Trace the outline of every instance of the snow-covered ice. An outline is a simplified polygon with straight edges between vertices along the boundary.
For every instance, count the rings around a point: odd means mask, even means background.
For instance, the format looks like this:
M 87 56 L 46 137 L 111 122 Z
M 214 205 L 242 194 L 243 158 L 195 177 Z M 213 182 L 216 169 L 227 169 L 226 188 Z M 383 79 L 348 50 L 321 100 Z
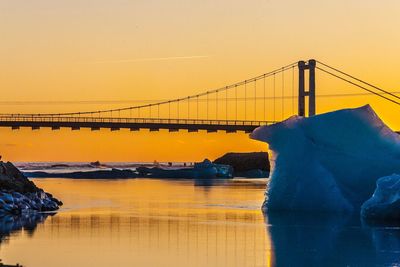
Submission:
M 367 219 L 390 220 L 400 219 L 400 175 L 394 174 L 393 175 L 380 178 L 376 183 L 377 185 L 376 189 L 374 193 L 371 198 L 364 203 L 361 208 L 361 213 L 362 217 Z
M 306 118 L 294 116 L 280 123 L 255 129 L 250 137 L 257 140 L 267 142 L 273 154 L 271 179 L 267 189 L 265 201 L 263 207 L 269 210 L 318 211 L 359 211 L 362 204 L 371 197 L 375 189 L 377 179 L 395 173 L 400 173 L 400 136 L 385 125 L 368 104 L 360 108 L 340 110 Z

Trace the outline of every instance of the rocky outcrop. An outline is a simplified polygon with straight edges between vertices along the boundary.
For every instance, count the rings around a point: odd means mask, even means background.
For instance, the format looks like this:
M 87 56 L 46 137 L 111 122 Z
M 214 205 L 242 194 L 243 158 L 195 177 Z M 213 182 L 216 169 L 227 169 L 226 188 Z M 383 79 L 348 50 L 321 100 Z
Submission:
M 0 214 L 10 213 L 11 214 L 20 214 L 32 211 L 56 211 L 62 204 L 62 202 L 53 197 L 51 194 L 45 192 L 40 188 L 39 188 L 16 168 L 12 163 L 9 162 L 5 163 L 0 161 Z
M 270 170 L 270 166 L 267 152 L 252 152 L 250 153 L 227 153 L 221 157 L 216 159 L 213 163 L 218 164 L 229 165 L 233 167 L 235 177 L 241 174 L 251 173 L 257 171 L 257 173 L 263 173 L 267 176 Z
M 33 182 L 29 180 L 10 162 L 3 163 L 5 162 L 0 161 L 0 190 L 7 190 L 14 191 L 20 193 L 29 193 L 38 192 L 42 190 L 35 186 Z

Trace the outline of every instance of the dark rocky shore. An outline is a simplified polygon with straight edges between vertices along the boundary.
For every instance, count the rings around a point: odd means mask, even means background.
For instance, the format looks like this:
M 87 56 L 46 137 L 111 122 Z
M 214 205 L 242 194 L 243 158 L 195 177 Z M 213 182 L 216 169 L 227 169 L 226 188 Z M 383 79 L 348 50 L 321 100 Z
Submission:
M 12 214 L 17 215 L 32 212 L 53 211 L 58 210 L 62 203 L 62 202 L 53 197 L 50 193 L 43 192 L 43 189 L 39 188 L 23 174 L 10 162 L 4 162 L 0 161 L 0 216 L 3 215 Z

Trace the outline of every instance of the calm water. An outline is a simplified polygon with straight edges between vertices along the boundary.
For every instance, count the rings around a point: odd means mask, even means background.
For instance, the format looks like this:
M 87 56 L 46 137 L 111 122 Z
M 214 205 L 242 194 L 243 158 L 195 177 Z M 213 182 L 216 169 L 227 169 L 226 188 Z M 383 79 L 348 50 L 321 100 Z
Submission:
M 0 257 L 6 263 L 19 263 L 25 266 L 160 266 L 354 266 L 400 266 L 400 227 L 373 227 L 362 224 L 356 219 L 339 216 L 277 214 L 264 216 L 260 209 L 264 197 L 265 181 L 232 181 L 209 185 L 204 185 L 191 181 L 129 180 L 109 181 L 97 180 L 35 179 L 36 183 L 65 202 L 62 210 L 54 216 L 49 216 L 36 226 L 32 222 L 23 230 L 16 230 L 8 237 L 4 237 L 0 245 Z M 4 228 L 7 222 L 1 222 Z

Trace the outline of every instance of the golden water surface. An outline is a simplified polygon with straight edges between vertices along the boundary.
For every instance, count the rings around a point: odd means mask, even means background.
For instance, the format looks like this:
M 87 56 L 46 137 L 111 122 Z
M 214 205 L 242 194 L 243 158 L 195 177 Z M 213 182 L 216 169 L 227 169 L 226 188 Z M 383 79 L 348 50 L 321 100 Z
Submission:
M 55 216 L 49 217 L 32 232 L 18 231 L 12 234 L 9 240 L 0 245 L 1 257 L 5 263 L 19 263 L 25 266 L 193 266 L 270 266 L 270 243 L 260 208 L 264 197 L 265 181 L 253 182 L 233 181 L 211 186 L 197 186 L 194 181 L 130 180 L 120 180 L 114 181 L 96 180 L 37 179 L 34 182 L 63 201 L 65 206 Z
M 58 213 L 37 224 L 29 222 L 23 229 L 17 218 L 0 218 L 0 258 L 7 264 L 19 263 L 29 267 L 106 266 L 218 266 L 305 266 L 400 266 L 400 227 L 396 225 L 376 225 L 360 220 L 359 214 L 331 214 L 280 212 L 263 214 L 260 208 L 264 199 L 266 180 L 230 180 L 214 182 L 187 180 L 183 181 L 138 179 L 109 181 L 105 180 L 35 179 L 35 183 L 66 203 Z M 11 225 L 17 226 L 10 236 L 4 235 Z

